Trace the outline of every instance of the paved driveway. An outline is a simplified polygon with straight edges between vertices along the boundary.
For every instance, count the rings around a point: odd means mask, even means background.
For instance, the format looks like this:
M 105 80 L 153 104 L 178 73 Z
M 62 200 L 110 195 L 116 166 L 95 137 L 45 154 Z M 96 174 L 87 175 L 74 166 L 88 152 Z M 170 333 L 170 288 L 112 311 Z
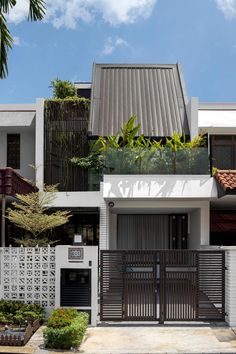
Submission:
M 129 354 L 178 353 L 236 353 L 236 331 L 227 327 L 185 325 L 145 326 L 126 325 L 97 327 L 88 329 L 86 337 L 80 348 L 79 353 L 88 354 Z

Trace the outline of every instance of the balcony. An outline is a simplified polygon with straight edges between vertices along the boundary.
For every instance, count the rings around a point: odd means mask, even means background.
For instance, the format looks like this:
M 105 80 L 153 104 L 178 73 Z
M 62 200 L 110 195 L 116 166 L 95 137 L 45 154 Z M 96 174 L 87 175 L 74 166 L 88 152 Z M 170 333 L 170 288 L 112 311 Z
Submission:
M 164 148 L 158 149 L 128 148 L 116 149 L 108 148 L 105 153 L 103 174 L 108 175 L 184 175 L 210 175 L 210 166 L 208 153 L 208 149 L 205 147 L 187 148 L 175 151 L 169 148 L 162 147 Z

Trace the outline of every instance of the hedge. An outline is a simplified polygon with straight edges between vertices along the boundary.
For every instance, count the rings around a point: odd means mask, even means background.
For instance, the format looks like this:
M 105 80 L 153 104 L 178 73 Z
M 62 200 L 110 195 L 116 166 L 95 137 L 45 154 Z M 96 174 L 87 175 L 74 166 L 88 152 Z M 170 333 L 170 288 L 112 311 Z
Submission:
M 31 324 L 37 319 L 41 322 L 43 322 L 45 316 L 44 309 L 43 307 L 37 304 L 26 304 L 22 302 L 10 300 L 0 300 L 0 324 L 16 325 L 20 325 L 20 326 L 24 325 L 26 321 Z
M 78 347 L 81 343 L 86 330 L 88 325 L 88 314 L 83 312 L 78 312 L 74 309 L 67 309 L 61 308 L 53 311 L 51 317 L 49 318 L 47 328 L 43 332 L 45 343 L 45 348 L 62 349 L 67 349 L 74 348 Z

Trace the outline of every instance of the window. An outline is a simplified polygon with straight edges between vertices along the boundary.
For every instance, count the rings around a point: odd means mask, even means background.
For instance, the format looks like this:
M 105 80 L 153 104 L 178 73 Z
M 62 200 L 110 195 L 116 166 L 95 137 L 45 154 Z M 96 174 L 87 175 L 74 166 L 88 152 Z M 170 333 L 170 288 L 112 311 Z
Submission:
M 236 135 L 216 135 L 211 137 L 211 149 L 212 165 L 217 168 L 222 170 L 229 169 L 236 169 Z
M 20 169 L 20 134 L 7 134 L 7 166 L 16 169 Z

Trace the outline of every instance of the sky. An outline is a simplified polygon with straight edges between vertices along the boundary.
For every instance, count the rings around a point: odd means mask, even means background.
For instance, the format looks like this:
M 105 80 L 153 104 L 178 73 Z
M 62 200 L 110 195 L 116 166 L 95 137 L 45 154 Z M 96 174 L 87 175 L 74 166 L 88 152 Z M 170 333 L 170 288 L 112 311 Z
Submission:
M 47 14 L 42 22 L 27 22 L 28 0 L 17 0 L 17 5 L 9 14 L 7 18 L 11 33 L 14 38 L 14 44 L 12 49 L 9 53 L 9 74 L 7 78 L 0 81 L 0 103 L 33 103 L 39 97 L 47 98 L 51 96 L 50 81 L 57 77 L 64 80 L 77 81 L 91 81 L 93 63 L 155 63 L 164 64 L 180 62 L 182 68 L 188 97 L 198 97 L 203 102 L 236 102 L 236 0 L 47 0 Z

